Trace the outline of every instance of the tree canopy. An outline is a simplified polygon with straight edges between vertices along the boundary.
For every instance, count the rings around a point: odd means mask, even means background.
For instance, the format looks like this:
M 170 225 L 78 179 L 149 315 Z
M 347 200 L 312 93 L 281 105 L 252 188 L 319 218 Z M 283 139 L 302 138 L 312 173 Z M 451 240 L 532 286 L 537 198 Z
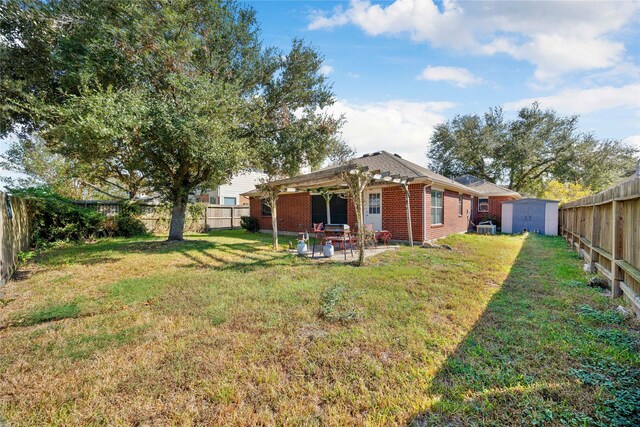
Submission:
M 505 119 L 501 108 L 494 108 L 483 115 L 463 115 L 436 126 L 427 154 L 431 161 L 430 166 L 439 173 L 452 177 L 469 174 L 501 184 L 516 191 L 539 195 L 544 191 L 547 182 L 554 180 L 564 183 L 576 183 L 593 191 L 600 191 L 632 173 L 635 168 L 636 150 L 616 140 L 599 140 L 592 135 L 578 132 L 578 116 L 562 117 L 552 110 L 543 110 L 535 103 L 521 109 L 514 119 Z
M 340 120 L 317 112 L 334 102 L 331 88 L 319 70 L 323 58 L 313 49 L 294 39 L 290 53 L 262 47 L 254 11 L 231 1 L 187 0 L 152 2 L 59 1 L 32 1 L 9 1 L 4 6 L 1 20 L 0 85 L 8 100 L 0 122 L 0 132 L 19 132 L 39 135 L 52 151 L 86 167 L 90 179 L 106 179 L 137 191 L 144 185 L 173 203 L 170 239 L 181 239 L 188 194 L 198 188 L 212 187 L 229 179 L 232 174 L 245 169 L 264 169 L 278 162 L 276 172 L 284 174 L 295 172 L 296 166 L 320 163 L 335 145 L 327 144 L 339 130 Z

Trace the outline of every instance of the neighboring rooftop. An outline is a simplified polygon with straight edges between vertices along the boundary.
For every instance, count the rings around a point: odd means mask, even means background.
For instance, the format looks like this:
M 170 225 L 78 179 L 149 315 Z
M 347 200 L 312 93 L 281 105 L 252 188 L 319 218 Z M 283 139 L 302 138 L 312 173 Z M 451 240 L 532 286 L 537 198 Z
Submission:
M 456 178 L 455 180 L 460 183 L 475 190 L 478 194 L 485 196 L 509 196 L 518 198 L 522 197 L 519 193 L 498 185 L 486 180 L 469 174 Z

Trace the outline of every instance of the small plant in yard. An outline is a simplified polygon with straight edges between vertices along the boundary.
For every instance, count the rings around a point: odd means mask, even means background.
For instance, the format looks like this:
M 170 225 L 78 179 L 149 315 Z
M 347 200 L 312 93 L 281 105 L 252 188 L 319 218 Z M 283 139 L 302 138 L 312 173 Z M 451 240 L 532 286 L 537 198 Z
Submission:
M 22 251 L 18 253 L 18 259 L 20 264 L 24 264 L 35 257 L 37 255 L 36 251 L 28 250 L 30 251 Z
M 612 310 L 602 311 L 595 309 L 589 305 L 583 304 L 578 307 L 581 315 L 585 318 L 592 321 L 599 323 L 606 324 L 619 324 L 623 323 L 624 317 L 620 314 Z
M 586 286 L 586 283 L 584 281 L 578 280 L 566 280 L 562 282 L 561 283 L 562 286 L 573 287 L 581 287 Z
M 348 323 L 360 320 L 362 316 L 355 303 L 355 299 L 356 295 L 346 287 L 341 285 L 333 285 L 322 293 L 320 299 L 320 317 L 330 322 Z

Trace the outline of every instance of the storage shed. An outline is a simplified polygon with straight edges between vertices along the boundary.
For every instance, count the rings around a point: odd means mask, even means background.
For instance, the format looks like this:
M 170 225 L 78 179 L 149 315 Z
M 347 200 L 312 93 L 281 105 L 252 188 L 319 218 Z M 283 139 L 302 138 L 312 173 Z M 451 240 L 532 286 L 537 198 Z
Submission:
M 503 202 L 502 207 L 502 232 L 507 233 L 521 233 L 526 231 L 546 235 L 558 236 L 558 211 L 559 201 L 542 199 L 528 198 L 523 199 Z

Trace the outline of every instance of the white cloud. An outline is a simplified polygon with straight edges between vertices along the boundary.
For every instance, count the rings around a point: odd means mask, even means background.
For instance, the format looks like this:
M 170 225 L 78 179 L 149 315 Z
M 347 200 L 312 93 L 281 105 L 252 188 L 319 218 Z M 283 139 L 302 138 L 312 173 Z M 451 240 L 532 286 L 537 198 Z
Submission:
M 346 101 L 338 101 L 329 111 L 335 114 L 345 114 L 347 121 L 343 129 L 343 136 L 346 142 L 357 150 L 361 154 L 384 150 L 395 153 L 416 163 L 426 165 L 427 159 L 425 154 L 430 137 L 436 124 L 446 120 L 443 112 L 457 106 L 451 102 L 414 102 L 395 100 L 386 102 L 362 104 L 350 103 Z
M 319 72 L 325 76 L 327 76 L 334 72 L 334 67 L 333 67 L 329 65 L 322 65 L 320 68 Z
M 635 135 L 625 138 L 622 142 L 625 144 L 636 148 L 640 151 L 640 135 Z
M 439 7 L 430 0 L 399 0 L 387 5 L 373 4 L 368 0 L 352 0 L 347 8 L 336 7 L 329 15 L 317 11 L 312 14 L 308 29 L 327 29 L 352 23 L 371 35 L 408 33 L 413 40 L 427 42 L 437 47 L 461 49 L 472 53 L 485 55 L 506 54 L 520 60 L 528 61 L 536 66 L 535 77 L 540 81 L 552 81 L 567 72 L 609 68 L 624 61 L 624 45 L 612 38 L 613 33 L 636 21 L 640 2 L 539 2 L 529 1 L 507 2 L 503 1 L 465 2 L 446 0 Z
M 356 79 L 360 77 L 361 76 L 357 73 L 356 73 L 351 72 L 347 73 L 347 75 L 349 78 Z
M 541 107 L 547 108 L 551 108 L 565 114 L 580 114 L 620 107 L 640 109 L 640 84 L 631 84 L 620 87 L 615 87 L 607 86 L 589 89 L 571 89 L 563 91 L 555 95 L 535 98 L 522 99 L 504 104 L 504 109 L 510 111 L 517 110 L 536 101 L 540 103 Z
M 416 77 L 419 80 L 442 81 L 448 82 L 462 88 L 482 83 L 482 79 L 476 76 L 464 68 L 456 67 L 439 66 L 435 67 L 429 66 L 423 70 L 421 74 Z

